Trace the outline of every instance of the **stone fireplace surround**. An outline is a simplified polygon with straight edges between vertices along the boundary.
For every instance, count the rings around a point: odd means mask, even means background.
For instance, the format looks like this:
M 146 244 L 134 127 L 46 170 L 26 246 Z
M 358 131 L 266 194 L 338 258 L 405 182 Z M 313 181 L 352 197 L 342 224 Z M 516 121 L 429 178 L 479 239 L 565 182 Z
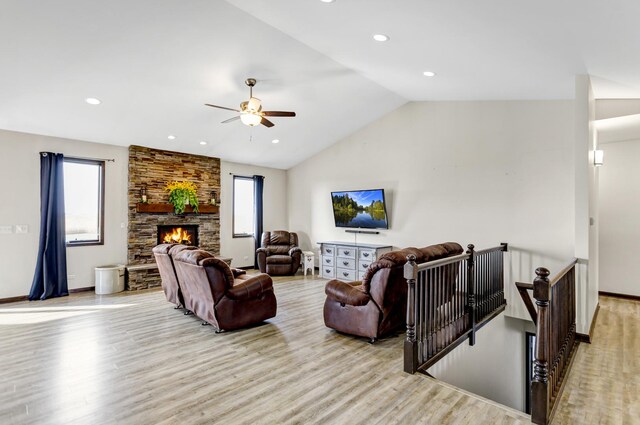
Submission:
M 128 213 L 129 222 L 128 233 L 128 265 L 155 265 L 155 260 L 152 251 L 157 242 L 157 225 L 198 225 L 199 247 L 214 253 L 220 253 L 220 227 L 219 214 L 191 214 L 177 215 L 173 213 L 144 213 L 136 211 L 136 205 L 140 200 L 140 190 L 145 183 L 147 188 L 148 203 L 168 203 L 168 195 L 163 189 L 169 181 L 179 180 L 192 181 L 197 185 L 198 200 L 202 203 L 206 203 L 212 190 L 220 194 L 220 159 L 214 158 L 154 149 L 132 145 L 129 149 Z M 160 286 L 160 278 L 157 269 L 140 267 L 129 270 L 127 289 L 138 290 Z

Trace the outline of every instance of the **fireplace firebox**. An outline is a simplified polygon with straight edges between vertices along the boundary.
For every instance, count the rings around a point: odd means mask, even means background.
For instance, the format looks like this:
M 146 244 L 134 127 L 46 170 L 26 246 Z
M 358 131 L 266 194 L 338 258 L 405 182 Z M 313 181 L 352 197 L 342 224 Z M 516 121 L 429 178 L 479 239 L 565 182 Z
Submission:
M 198 225 L 157 225 L 157 244 L 168 243 L 181 243 L 187 245 L 198 246 Z

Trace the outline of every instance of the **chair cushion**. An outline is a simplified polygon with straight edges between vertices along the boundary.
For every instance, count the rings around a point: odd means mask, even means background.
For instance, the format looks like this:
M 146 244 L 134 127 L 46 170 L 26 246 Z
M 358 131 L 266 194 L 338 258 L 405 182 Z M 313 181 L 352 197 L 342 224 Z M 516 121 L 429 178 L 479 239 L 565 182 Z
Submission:
M 287 255 L 271 255 L 266 258 L 267 265 L 268 264 L 291 264 L 293 259 L 291 256 Z
M 291 242 L 290 241 L 290 233 L 286 231 L 273 231 L 271 232 L 270 233 L 270 238 L 268 242 L 268 245 L 285 245 L 289 246 Z
M 267 253 L 268 256 L 277 255 L 288 255 L 291 248 L 291 246 L 287 244 L 288 245 L 271 245 L 266 247 Z

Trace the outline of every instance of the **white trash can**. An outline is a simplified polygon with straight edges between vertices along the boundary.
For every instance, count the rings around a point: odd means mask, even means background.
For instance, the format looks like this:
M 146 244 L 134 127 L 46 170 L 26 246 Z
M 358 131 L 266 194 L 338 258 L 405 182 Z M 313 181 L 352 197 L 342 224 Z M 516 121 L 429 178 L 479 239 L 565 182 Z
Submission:
M 111 294 L 123 291 L 125 284 L 125 265 L 106 265 L 106 266 L 95 267 L 95 293 L 100 295 L 105 294 Z

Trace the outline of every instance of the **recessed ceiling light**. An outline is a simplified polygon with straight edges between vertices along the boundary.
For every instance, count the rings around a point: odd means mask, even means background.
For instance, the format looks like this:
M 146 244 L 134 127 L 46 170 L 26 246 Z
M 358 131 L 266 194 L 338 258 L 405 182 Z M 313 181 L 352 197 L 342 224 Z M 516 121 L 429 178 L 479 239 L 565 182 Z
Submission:
M 95 98 L 87 98 L 85 99 L 86 103 L 93 105 L 97 105 L 101 104 L 101 101 L 99 99 Z
M 336 0 L 321 0 L 321 2 L 326 3 L 332 3 Z
M 200 145 L 205 145 L 208 143 L 205 141 L 200 141 Z
M 382 34 L 375 34 L 374 36 L 373 34 L 373 39 L 376 41 L 382 42 L 390 40 L 388 39 L 390 38 L 386 35 Z
M 280 140 L 278 139 L 273 139 L 272 142 L 274 144 L 276 144 L 280 142 Z
M 423 75 L 427 77 L 432 77 L 436 76 L 436 73 L 431 71 L 427 71 L 423 72 Z
M 170 140 L 175 140 L 176 138 L 176 136 L 174 135 L 169 135 L 168 138 Z

